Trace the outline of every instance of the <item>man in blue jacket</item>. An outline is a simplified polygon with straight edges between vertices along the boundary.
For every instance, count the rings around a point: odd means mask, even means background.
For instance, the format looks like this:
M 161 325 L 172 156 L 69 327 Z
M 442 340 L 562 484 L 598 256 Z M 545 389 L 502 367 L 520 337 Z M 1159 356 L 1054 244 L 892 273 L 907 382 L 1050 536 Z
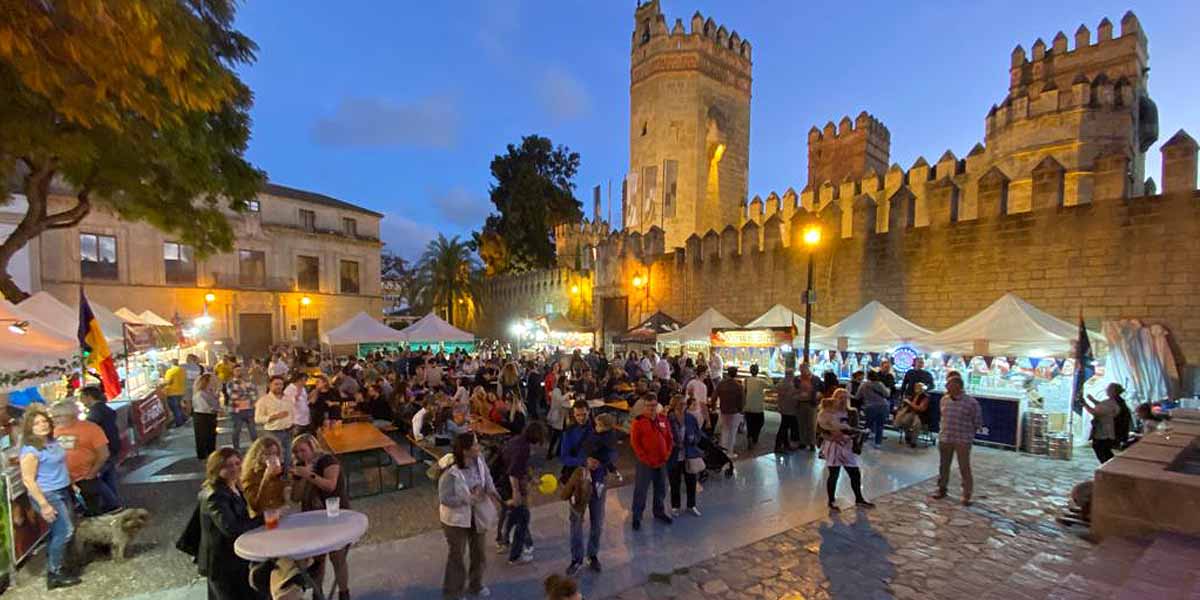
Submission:
M 583 400 L 577 400 L 572 406 L 569 424 L 563 434 L 560 449 L 560 461 L 562 465 L 562 480 L 568 478 L 575 469 L 585 463 L 587 456 L 586 445 L 588 441 L 594 434 L 594 426 L 590 418 L 587 402 Z

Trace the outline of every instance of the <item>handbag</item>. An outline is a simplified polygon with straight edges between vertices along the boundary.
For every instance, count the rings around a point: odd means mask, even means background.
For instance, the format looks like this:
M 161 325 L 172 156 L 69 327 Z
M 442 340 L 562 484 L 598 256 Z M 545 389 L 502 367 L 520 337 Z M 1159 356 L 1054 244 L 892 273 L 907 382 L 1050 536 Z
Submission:
M 852 450 L 854 454 L 862 454 L 863 446 L 868 436 L 868 431 L 863 429 L 857 429 L 847 435 L 850 435 L 852 440 Z
M 706 470 L 706 465 L 703 458 L 687 458 L 685 466 L 686 472 L 689 474 L 698 474 Z

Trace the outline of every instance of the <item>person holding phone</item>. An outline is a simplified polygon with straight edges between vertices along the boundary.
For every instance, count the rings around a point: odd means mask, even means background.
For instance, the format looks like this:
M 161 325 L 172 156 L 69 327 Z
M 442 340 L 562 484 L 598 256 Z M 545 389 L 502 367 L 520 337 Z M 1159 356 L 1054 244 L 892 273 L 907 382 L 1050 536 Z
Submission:
M 296 437 L 292 444 L 295 465 L 290 471 L 294 484 L 291 492 L 292 500 L 298 502 L 302 511 L 325 510 L 327 499 L 336 498 L 340 509 L 350 509 L 350 500 L 339 462 L 334 455 L 325 448 L 314 435 L 306 433 Z M 339 593 L 338 600 L 349 600 L 348 546 L 315 558 L 313 581 L 321 590 L 324 577 L 326 555 L 333 566 L 334 576 Z

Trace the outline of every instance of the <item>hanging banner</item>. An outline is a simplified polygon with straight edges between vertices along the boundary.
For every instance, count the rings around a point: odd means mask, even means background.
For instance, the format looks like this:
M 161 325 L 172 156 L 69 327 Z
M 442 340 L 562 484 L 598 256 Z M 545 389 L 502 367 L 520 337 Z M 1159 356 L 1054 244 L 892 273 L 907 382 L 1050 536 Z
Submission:
M 128 323 L 123 326 L 126 348 L 130 352 L 142 352 L 152 349 L 162 349 L 175 347 L 180 345 L 180 338 L 177 332 L 177 328 L 172 326 L 162 326 L 142 324 L 132 324 Z
M 137 432 L 137 441 L 139 445 L 156 438 L 161 434 L 168 420 L 167 412 L 156 390 L 140 400 L 133 403 L 131 407 L 133 422 Z

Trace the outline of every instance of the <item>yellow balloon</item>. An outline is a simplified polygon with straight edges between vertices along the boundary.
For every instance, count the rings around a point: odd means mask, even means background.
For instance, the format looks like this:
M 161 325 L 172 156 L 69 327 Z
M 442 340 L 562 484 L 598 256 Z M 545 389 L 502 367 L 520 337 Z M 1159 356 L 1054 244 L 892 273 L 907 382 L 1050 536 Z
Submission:
M 538 490 L 544 495 L 548 495 L 552 494 L 557 490 L 558 484 L 557 478 L 551 474 L 544 474 L 539 479 L 539 483 Z

